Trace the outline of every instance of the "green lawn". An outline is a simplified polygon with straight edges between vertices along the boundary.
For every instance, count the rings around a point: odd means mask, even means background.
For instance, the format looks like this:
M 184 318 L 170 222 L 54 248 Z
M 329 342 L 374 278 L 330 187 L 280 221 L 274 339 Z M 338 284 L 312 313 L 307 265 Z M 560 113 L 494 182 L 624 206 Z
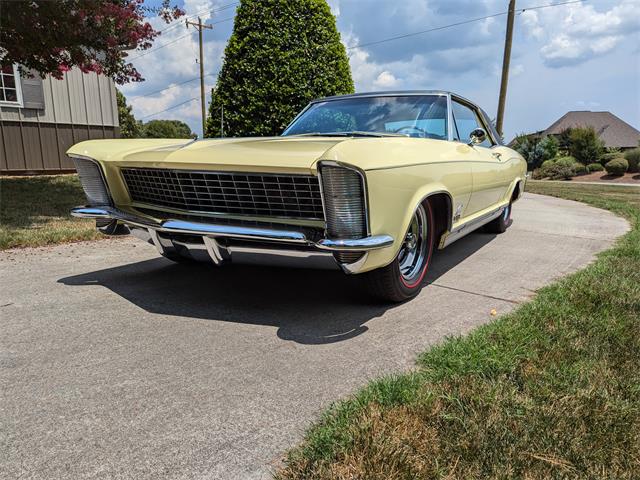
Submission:
M 96 239 L 101 235 L 95 231 L 95 221 L 71 218 L 68 209 L 85 203 L 85 197 L 76 175 L 57 175 L 52 176 L 18 177 L 0 177 L 0 250 L 16 247 L 39 246 L 74 241 Z
M 419 356 L 415 372 L 384 378 L 372 383 L 352 397 L 332 406 L 307 433 L 304 442 L 290 453 L 276 479 L 310 479 L 519 478 L 530 479 L 549 478 L 640 479 L 640 190 L 633 187 L 530 182 L 527 191 L 583 201 L 626 217 L 634 228 L 611 249 L 599 255 L 595 263 L 540 291 L 532 301 L 463 337 L 449 339 Z

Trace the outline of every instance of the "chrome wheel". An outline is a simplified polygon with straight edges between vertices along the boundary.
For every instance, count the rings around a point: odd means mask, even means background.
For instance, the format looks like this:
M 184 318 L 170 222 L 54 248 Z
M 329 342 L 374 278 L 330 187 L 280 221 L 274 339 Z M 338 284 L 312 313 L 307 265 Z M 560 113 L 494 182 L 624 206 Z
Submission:
M 413 287 L 422 280 L 425 264 L 429 252 L 428 229 L 428 222 L 426 213 L 424 208 L 421 204 L 414 214 L 398 256 L 398 262 L 401 275 L 401 279 L 407 287 Z

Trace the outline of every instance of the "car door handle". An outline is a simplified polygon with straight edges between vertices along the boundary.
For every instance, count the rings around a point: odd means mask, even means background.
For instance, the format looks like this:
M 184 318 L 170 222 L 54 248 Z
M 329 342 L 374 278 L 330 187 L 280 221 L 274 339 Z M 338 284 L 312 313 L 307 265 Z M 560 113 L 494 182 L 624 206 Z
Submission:
M 500 161 L 501 161 L 501 156 L 502 154 L 498 152 L 492 152 L 492 156 Z

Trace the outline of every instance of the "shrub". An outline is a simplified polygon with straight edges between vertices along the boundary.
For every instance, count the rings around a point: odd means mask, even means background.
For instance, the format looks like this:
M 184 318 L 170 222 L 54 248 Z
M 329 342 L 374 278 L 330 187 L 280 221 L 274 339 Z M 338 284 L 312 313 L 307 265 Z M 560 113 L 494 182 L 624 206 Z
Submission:
M 623 155 L 622 154 L 618 152 L 610 152 L 602 154 L 599 160 L 600 164 L 604 166 L 605 164 L 614 159 L 619 158 Z
M 540 180 L 546 177 L 543 174 L 541 169 L 539 167 L 538 169 L 534 169 L 532 173 L 532 178 L 535 180 Z
M 549 160 L 547 160 L 543 162 L 540 168 L 543 169 L 548 168 L 555 163 L 555 160 L 553 159 Z
M 513 148 L 523 156 L 527 162 L 529 170 L 533 170 L 539 167 L 543 162 L 553 158 L 557 155 L 558 149 L 558 144 L 554 137 L 548 136 L 541 140 L 532 136 L 522 134 L 517 136 L 514 142 Z
M 577 164 L 574 158 L 569 156 L 570 157 L 562 157 L 547 164 L 546 168 L 541 168 L 543 176 L 554 180 L 561 179 L 569 179 L 577 174 Z
M 628 170 L 629 166 L 628 162 L 625 158 L 622 157 L 611 160 L 605 166 L 607 173 L 611 175 L 622 175 Z
M 634 173 L 640 171 L 640 147 L 638 147 L 628 151 L 624 153 L 624 157 L 627 161 L 629 166 L 628 171 Z
M 576 171 L 576 175 L 584 175 L 588 173 L 587 167 L 584 165 L 580 163 L 576 163 L 575 165 Z
M 588 172 L 594 172 L 603 171 L 604 169 L 604 167 L 599 163 L 592 163 L 588 165 L 587 164 L 587 168 Z
M 569 153 L 579 162 L 586 165 L 587 164 L 596 162 L 602 155 L 604 151 L 604 143 L 598 137 L 595 131 L 592 127 L 580 127 L 571 129 L 569 140 Z

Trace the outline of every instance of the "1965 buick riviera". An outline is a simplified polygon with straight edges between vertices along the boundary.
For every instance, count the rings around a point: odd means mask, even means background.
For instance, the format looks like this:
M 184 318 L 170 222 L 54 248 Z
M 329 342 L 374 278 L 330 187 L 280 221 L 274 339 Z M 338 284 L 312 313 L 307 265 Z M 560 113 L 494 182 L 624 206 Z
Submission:
M 312 102 L 296 117 L 280 137 L 207 139 L 196 141 L 169 139 L 101 140 L 78 143 L 67 152 L 75 162 L 88 204 L 71 210 L 73 216 L 95 218 L 102 233 L 113 234 L 130 232 L 154 245 L 162 256 L 175 261 L 204 259 L 220 265 L 250 254 L 253 258 L 296 257 L 316 266 L 317 257 L 327 258 L 347 273 L 360 275 L 374 294 L 391 301 L 403 301 L 418 294 L 435 248 L 443 248 L 480 226 L 499 234 L 509 226 L 512 204 L 523 192 L 527 164 L 518 153 L 504 146 L 482 109 L 455 94 L 438 91 L 415 91 L 358 94 L 325 98 Z

